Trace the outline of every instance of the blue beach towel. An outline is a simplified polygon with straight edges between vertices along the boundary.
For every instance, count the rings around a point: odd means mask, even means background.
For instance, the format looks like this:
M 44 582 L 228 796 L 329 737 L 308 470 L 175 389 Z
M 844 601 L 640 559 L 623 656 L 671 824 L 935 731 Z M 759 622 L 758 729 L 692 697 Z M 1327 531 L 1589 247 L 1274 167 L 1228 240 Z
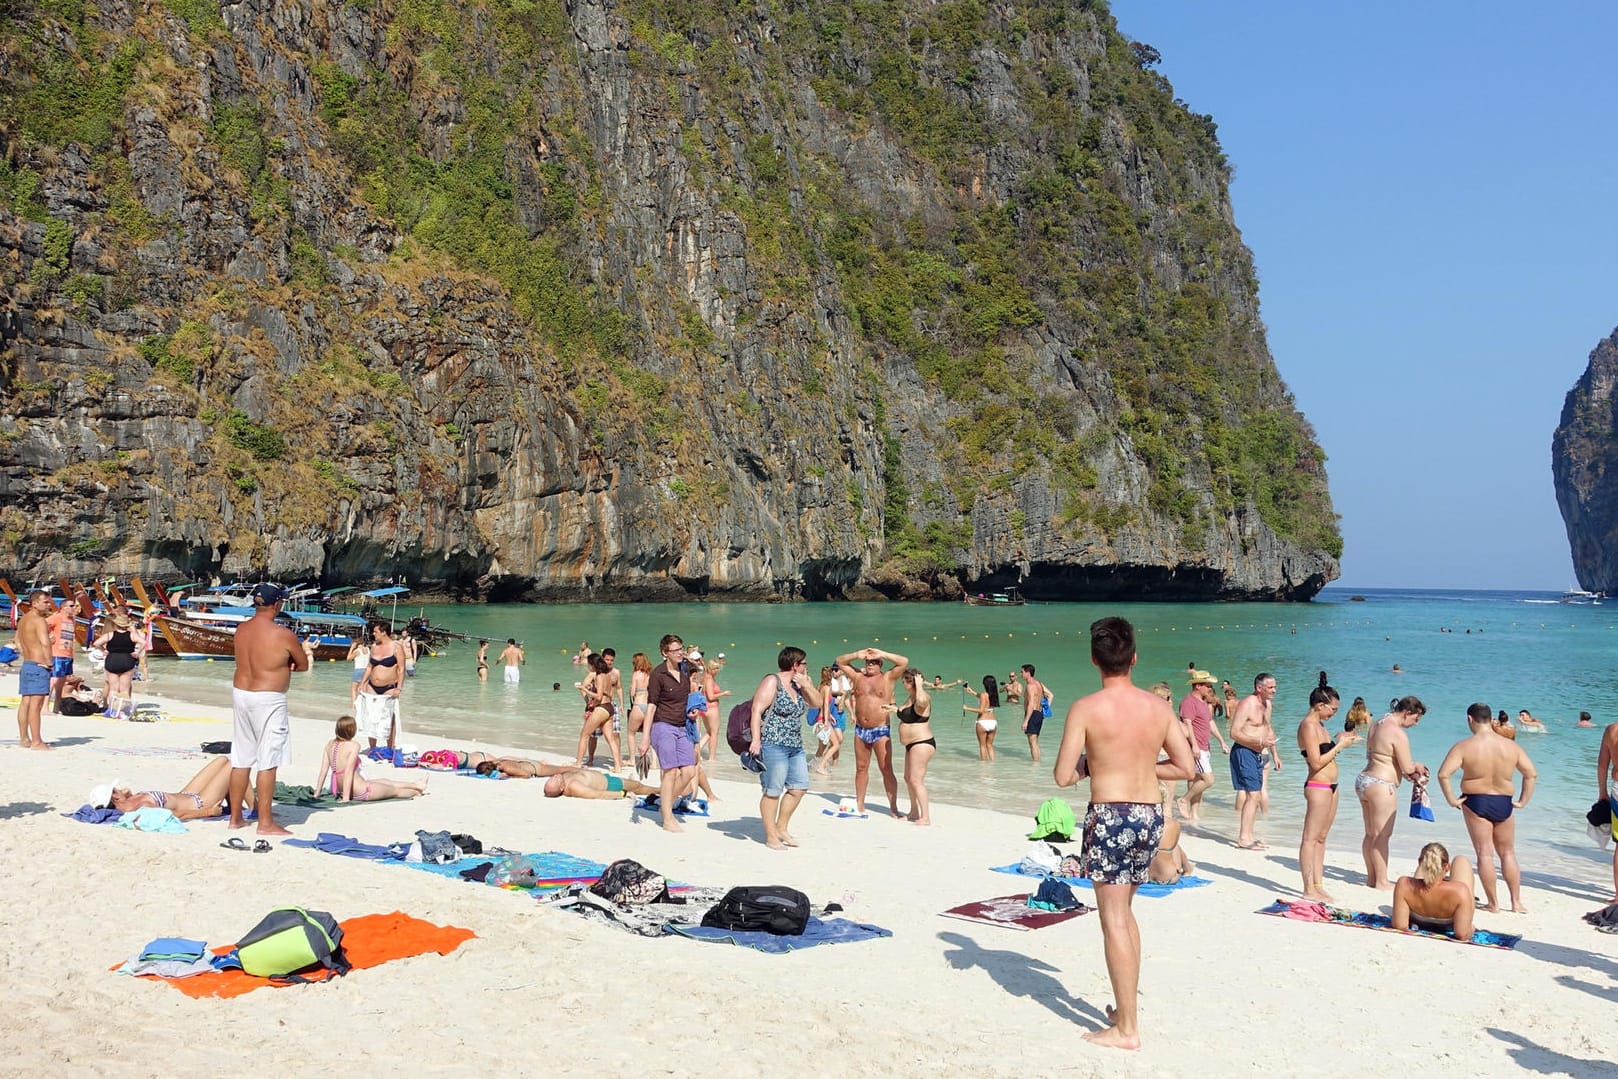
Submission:
M 1163 897 L 1185 889 L 1210 885 L 1212 880 L 1195 876 L 1186 876 L 1174 885 L 1148 883 L 1140 886 L 1136 894 L 1145 897 Z M 991 867 L 994 872 L 1006 874 L 1057 880 L 1071 885 L 1093 889 L 1093 882 L 1086 878 L 1057 876 L 1053 874 L 1029 873 L 1023 872 L 1016 863 L 1008 866 Z
M 733 944 L 772 954 L 781 954 L 825 944 L 855 942 L 891 937 L 891 931 L 872 925 L 861 924 L 845 919 L 821 919 L 811 916 L 802 935 L 777 935 L 764 932 L 747 932 L 688 925 L 666 924 L 664 932 L 709 942 Z
M 1417 928 L 1402 931 L 1392 930 L 1390 916 L 1355 911 L 1334 907 L 1321 905 L 1329 917 L 1322 924 L 1341 925 L 1401 933 L 1438 940 L 1506 950 L 1513 949 L 1522 939 L 1521 935 L 1501 934 L 1476 928 L 1470 941 L 1460 941 L 1447 933 Z M 1295 901 L 1279 899 L 1255 913 L 1285 917 Z
M 315 839 L 290 839 L 282 841 L 285 846 L 312 848 L 327 853 L 365 860 L 389 860 L 402 859 L 409 845 L 399 843 L 388 846 L 363 843 L 352 837 L 334 833 L 320 832 Z
M 96 824 L 110 824 L 117 823 L 123 815 L 121 811 L 109 808 L 96 807 L 86 804 L 71 813 L 62 814 L 80 822 Z
M 548 851 L 521 855 L 533 865 L 541 882 L 557 881 L 562 883 L 552 884 L 542 883 L 535 892 L 580 880 L 598 880 L 607 866 L 603 863 L 557 851 Z M 461 880 L 460 874 L 464 871 L 500 859 L 486 854 L 471 856 L 440 864 L 401 862 L 404 866 L 452 879 Z
M 189 829 L 169 810 L 146 807 L 123 815 L 116 823 L 118 827 L 149 832 L 184 833 Z

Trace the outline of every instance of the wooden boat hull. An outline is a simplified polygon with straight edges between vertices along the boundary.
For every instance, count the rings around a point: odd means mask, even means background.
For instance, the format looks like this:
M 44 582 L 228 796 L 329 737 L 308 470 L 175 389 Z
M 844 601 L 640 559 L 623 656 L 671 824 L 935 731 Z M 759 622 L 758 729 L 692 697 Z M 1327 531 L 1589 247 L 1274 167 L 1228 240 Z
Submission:
M 182 659 L 234 659 L 234 627 L 213 625 L 167 616 L 158 616 L 155 620 L 159 632 L 172 648 L 175 655 Z M 346 660 L 350 644 L 346 640 L 340 643 L 323 641 L 316 646 L 315 661 Z

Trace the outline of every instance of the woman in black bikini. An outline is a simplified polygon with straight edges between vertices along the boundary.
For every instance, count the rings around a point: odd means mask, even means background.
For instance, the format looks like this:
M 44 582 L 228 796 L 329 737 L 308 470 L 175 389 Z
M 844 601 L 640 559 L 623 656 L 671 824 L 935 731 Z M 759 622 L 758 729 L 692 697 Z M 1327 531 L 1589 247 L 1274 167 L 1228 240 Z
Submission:
M 902 709 L 888 704 L 898 720 L 898 737 L 904 752 L 904 778 L 910 799 L 910 808 L 905 819 L 920 825 L 930 825 L 929 802 L 925 781 L 928 764 L 936 752 L 936 740 L 930 725 L 931 698 L 919 669 L 911 666 L 901 675 L 910 698 Z
M 1326 840 L 1338 808 L 1338 757 L 1342 750 L 1358 741 L 1358 735 L 1351 730 L 1338 733 L 1334 738 L 1328 735 L 1325 722 L 1335 716 L 1340 704 L 1338 693 L 1327 684 L 1326 672 L 1320 672 L 1317 686 L 1311 691 L 1309 711 L 1300 723 L 1297 732 L 1297 744 L 1306 763 L 1307 778 L 1303 788 L 1306 807 L 1299 852 L 1300 871 L 1303 879 L 1303 898 L 1325 903 L 1334 901 L 1324 890 L 1323 881 Z
M 375 748 L 379 740 L 385 740 L 389 750 L 393 748 L 399 731 L 398 716 L 398 702 L 402 673 L 401 650 L 385 623 L 378 621 L 371 623 L 372 642 L 366 674 L 360 684 L 360 692 L 355 702 L 359 730 L 369 740 L 369 748 Z
M 488 640 L 480 642 L 477 654 L 476 669 L 477 676 L 480 681 L 487 681 L 489 667 L 487 660 Z

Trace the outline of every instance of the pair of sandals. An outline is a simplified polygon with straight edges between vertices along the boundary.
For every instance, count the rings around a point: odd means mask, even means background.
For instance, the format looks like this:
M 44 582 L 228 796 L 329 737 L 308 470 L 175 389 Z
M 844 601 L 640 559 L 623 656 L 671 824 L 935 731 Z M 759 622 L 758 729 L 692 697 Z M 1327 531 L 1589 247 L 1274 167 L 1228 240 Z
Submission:
M 268 840 L 262 839 L 257 839 L 250 848 L 241 837 L 232 837 L 219 845 L 223 848 L 239 852 L 267 853 L 272 850 L 272 846 Z

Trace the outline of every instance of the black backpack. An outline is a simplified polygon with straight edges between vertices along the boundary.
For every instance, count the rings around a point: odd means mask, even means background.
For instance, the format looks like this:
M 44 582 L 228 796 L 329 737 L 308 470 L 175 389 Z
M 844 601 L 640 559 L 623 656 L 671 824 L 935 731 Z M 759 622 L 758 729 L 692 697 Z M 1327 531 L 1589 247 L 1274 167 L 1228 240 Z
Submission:
M 749 751 L 751 742 L 752 701 L 750 699 L 733 707 L 729 714 L 727 724 L 727 742 L 731 749 L 738 755 Z
M 704 915 L 701 926 L 733 931 L 766 932 L 777 935 L 801 935 L 805 930 L 810 913 L 809 900 L 804 893 L 786 886 L 750 886 L 731 888 L 717 904 Z

